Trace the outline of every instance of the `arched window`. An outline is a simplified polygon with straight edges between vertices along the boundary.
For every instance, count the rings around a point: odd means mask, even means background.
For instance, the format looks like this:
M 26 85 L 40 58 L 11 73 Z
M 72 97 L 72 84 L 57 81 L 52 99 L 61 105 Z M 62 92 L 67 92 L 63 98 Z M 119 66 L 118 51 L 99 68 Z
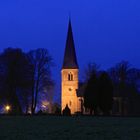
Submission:
M 73 74 L 70 72 L 68 75 L 68 81 L 73 81 Z
M 73 74 L 71 74 L 71 81 L 73 81 Z
M 70 73 L 69 75 L 68 73 L 68 81 L 70 81 L 71 77 Z

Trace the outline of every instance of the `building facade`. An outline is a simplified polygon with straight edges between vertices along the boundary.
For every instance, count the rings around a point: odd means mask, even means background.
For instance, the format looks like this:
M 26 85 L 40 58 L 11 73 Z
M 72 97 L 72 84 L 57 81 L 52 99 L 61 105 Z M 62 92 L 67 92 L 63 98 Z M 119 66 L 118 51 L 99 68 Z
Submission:
M 70 108 L 71 112 L 71 114 L 76 114 L 74 113 L 79 112 L 81 111 L 80 102 L 79 98 L 77 96 L 77 92 L 79 81 L 78 75 L 79 71 L 79 69 L 77 61 L 76 53 L 75 49 L 73 36 L 71 22 L 69 21 L 67 37 L 65 50 L 63 64 L 61 72 L 61 111 L 63 111 L 67 105 Z

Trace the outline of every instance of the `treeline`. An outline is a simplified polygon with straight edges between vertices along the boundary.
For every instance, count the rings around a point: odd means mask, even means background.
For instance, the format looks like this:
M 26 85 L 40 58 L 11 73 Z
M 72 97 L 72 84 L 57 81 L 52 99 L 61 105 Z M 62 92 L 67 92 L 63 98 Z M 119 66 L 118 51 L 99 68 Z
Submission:
M 111 115 L 109 114 L 116 115 L 114 114 L 121 115 L 140 115 L 140 108 L 139 110 L 140 102 L 140 69 L 135 68 L 131 67 L 129 63 L 126 61 L 122 61 L 106 71 L 102 71 L 97 64 L 93 63 L 94 64 L 90 63 L 85 71 L 85 78 L 82 85 L 85 87 L 84 90 L 83 97 L 84 95 L 84 105 L 87 111 L 88 109 L 90 113 L 90 114 L 99 115 Z
M 37 106 L 41 97 L 44 96 L 48 95 L 49 91 L 53 88 L 54 84 L 54 81 L 52 80 L 51 73 L 51 67 L 53 64 L 52 58 L 49 53 L 47 49 L 42 49 L 42 48 L 34 50 L 32 50 L 26 53 L 21 50 L 22 49 L 16 48 L 6 48 L 0 55 L 0 105 L 4 110 L 4 105 L 10 105 L 10 108 L 9 113 L 16 114 L 26 113 L 30 112 L 33 114 L 35 113 Z
M 37 111 L 37 106 L 43 102 L 43 105 L 47 104 L 44 99 L 48 99 L 52 100 L 52 90 L 54 87 L 54 82 L 51 75 L 51 67 L 53 66 L 53 62 L 52 58 L 47 49 L 39 48 L 41 49 L 32 50 L 26 53 L 18 48 L 6 48 L 0 55 L 0 109 L 5 109 L 6 104 L 10 106 L 10 109 L 8 113 L 15 114 L 29 113 L 33 114 Z M 89 112 L 90 114 L 101 115 L 108 115 L 116 113 L 115 108 L 119 106 L 119 111 L 120 115 L 135 115 L 140 114 L 140 108 L 139 110 L 140 102 L 140 70 L 136 68 L 131 67 L 127 61 L 122 61 L 106 71 L 102 71 L 98 65 L 91 62 L 87 67 L 85 71 L 85 78 L 82 83 L 84 83 L 79 88 L 79 92 L 81 88 L 82 89 L 84 100 L 82 107 L 84 106 Z M 54 110 L 58 109 L 59 115 L 60 111 L 57 104 L 51 108 Z

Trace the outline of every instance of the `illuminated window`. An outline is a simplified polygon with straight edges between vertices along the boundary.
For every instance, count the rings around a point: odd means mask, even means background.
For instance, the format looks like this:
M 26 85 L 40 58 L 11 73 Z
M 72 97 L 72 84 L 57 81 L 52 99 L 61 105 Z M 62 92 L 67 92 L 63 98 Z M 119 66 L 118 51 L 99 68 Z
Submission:
M 70 72 L 68 75 L 68 79 L 69 81 L 73 81 L 73 74 Z

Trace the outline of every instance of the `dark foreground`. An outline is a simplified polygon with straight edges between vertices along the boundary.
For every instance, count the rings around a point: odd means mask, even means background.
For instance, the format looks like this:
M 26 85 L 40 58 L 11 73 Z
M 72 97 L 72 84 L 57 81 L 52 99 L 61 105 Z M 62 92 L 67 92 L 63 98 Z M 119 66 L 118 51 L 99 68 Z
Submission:
M 2 116 L 4 117 L 0 117 L 0 140 L 80 140 L 132 140 L 140 140 L 140 118 L 124 118 L 110 117 L 106 118 L 100 117 L 102 118 L 92 117 L 68 117 L 42 116 L 26 117 Z

